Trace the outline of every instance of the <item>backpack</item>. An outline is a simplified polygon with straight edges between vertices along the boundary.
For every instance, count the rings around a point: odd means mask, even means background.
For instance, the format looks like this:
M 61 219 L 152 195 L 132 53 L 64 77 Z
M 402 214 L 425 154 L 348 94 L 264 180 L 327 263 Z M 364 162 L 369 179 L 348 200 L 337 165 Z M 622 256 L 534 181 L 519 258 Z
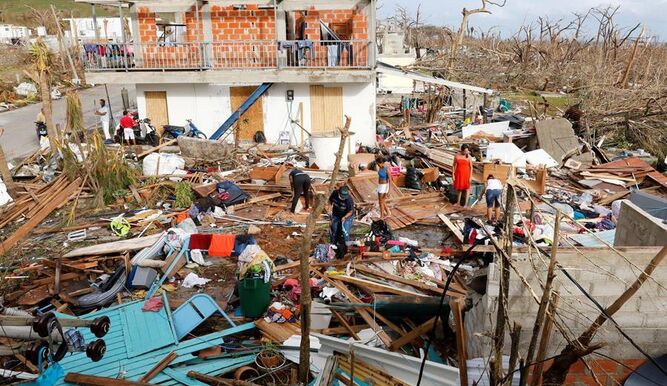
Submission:
M 216 187 L 218 193 L 218 197 L 220 200 L 220 204 L 224 206 L 229 206 L 238 204 L 246 201 L 249 197 L 247 193 L 237 186 L 234 182 L 230 181 L 224 181 L 217 184 Z

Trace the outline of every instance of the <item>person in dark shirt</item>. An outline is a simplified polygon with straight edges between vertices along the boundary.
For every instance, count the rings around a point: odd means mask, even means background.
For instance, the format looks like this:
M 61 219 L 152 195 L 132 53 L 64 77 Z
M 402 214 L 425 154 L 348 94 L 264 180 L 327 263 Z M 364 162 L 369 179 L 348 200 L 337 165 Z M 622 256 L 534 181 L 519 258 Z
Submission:
M 309 209 L 311 202 L 312 197 L 311 190 L 311 180 L 309 175 L 301 170 L 297 168 L 293 168 L 289 174 L 289 179 L 293 194 L 291 206 L 291 212 L 295 214 L 296 207 L 299 200 L 302 195 L 304 196 L 305 200 L 304 209 Z
M 352 198 L 349 193 L 349 189 L 347 186 L 343 186 L 333 192 L 329 198 L 329 206 L 331 222 L 330 227 L 330 242 L 333 244 L 346 243 L 349 239 L 349 234 L 354 218 L 354 203 Z

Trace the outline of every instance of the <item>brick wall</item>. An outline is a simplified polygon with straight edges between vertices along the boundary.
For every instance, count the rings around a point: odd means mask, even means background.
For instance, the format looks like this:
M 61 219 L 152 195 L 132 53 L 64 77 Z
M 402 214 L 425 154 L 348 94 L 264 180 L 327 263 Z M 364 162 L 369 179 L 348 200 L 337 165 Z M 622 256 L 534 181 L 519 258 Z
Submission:
M 139 41 L 143 43 L 157 42 L 157 35 L 156 16 L 154 12 L 151 12 L 149 8 L 145 7 L 140 7 L 138 10 L 137 16 L 139 27 Z
M 646 362 L 646 359 L 627 359 L 620 361 L 622 364 L 612 360 L 592 355 L 588 357 L 595 360 L 588 360 L 588 364 L 602 386 L 616 386 L 624 382 L 631 372 Z M 572 386 L 598 386 L 590 370 L 585 366 L 584 362 L 581 360 L 572 365 L 565 381 L 565 385 Z M 546 361 L 544 367 L 545 371 L 551 365 L 551 361 Z
M 260 9 L 255 5 L 248 5 L 246 9 L 235 9 L 231 6 L 227 7 L 211 6 L 211 23 L 213 42 L 230 41 L 274 40 L 276 36 L 275 25 L 275 17 L 273 9 Z

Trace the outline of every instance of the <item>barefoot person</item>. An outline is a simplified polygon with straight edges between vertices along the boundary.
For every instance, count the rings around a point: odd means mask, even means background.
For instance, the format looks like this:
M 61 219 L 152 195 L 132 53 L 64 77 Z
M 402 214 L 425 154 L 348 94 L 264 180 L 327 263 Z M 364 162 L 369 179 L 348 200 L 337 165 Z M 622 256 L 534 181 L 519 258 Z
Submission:
M 464 209 L 468 207 L 469 191 L 471 186 L 472 172 L 472 160 L 470 154 L 469 146 L 467 144 L 463 144 L 459 153 L 456 154 L 454 158 L 453 171 L 453 186 L 457 191 L 457 197 L 456 206 L 461 205 L 461 198 L 464 197 L 463 205 Z
M 381 218 L 384 219 L 390 215 L 386 205 L 386 198 L 389 191 L 389 172 L 388 167 L 386 159 L 382 154 L 376 156 L 376 162 L 378 169 L 378 186 L 377 190 L 378 196 L 378 200 Z

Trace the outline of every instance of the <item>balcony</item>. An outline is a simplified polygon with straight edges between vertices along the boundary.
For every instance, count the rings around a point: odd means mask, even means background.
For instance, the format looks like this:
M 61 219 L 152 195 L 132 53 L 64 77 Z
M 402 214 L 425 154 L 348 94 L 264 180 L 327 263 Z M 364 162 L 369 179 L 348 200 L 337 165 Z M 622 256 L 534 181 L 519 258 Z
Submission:
M 371 42 L 355 40 L 328 40 L 268 41 L 229 41 L 223 42 L 169 43 L 83 44 L 82 59 L 86 71 L 94 72 L 157 71 L 181 71 L 269 69 L 370 69 L 373 65 L 373 52 Z

